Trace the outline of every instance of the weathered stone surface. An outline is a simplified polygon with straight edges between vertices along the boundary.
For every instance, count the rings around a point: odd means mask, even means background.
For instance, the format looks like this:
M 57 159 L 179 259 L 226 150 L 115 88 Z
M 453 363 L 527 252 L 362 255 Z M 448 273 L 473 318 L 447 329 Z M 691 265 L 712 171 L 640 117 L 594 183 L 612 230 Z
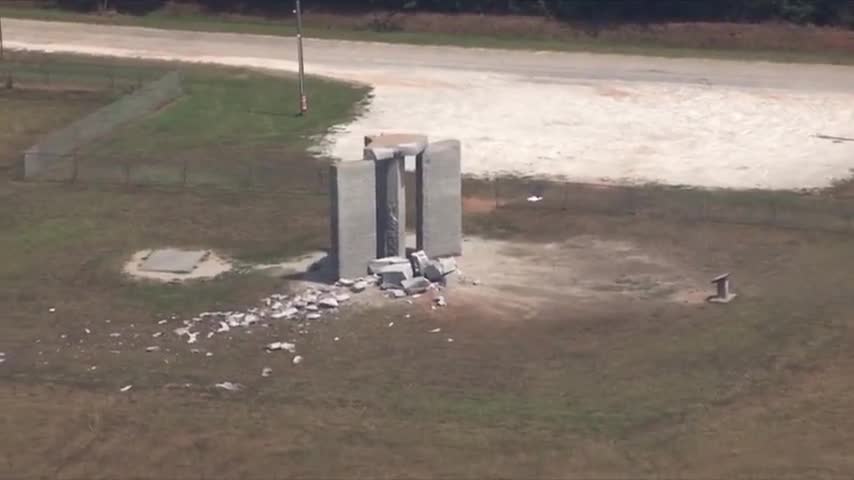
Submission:
M 457 140 L 447 140 L 429 144 L 423 155 L 417 159 L 416 170 L 416 209 L 417 249 L 425 251 L 429 257 L 457 256 L 462 254 L 462 210 L 461 187 L 461 143 Z
M 420 250 L 415 252 L 410 255 L 410 259 L 413 267 L 414 275 L 423 275 L 424 270 L 430 262 L 430 260 L 426 253 L 422 250 Z
M 152 272 L 179 273 L 191 273 L 201 261 L 202 262 L 210 252 L 203 250 L 188 251 L 175 249 L 161 249 L 152 251 L 140 265 L 140 270 Z
M 338 162 L 330 167 L 331 190 L 331 218 L 332 250 L 331 255 L 337 278 L 345 277 L 354 278 L 364 276 L 367 272 L 369 262 L 376 257 L 377 246 L 376 199 L 376 176 L 374 163 L 365 161 Z
M 427 279 L 423 277 L 418 277 L 403 281 L 401 285 L 406 293 L 410 295 L 414 294 L 423 293 L 431 286 L 431 282 Z
M 386 267 L 380 274 L 381 278 L 381 282 L 384 288 L 391 288 L 400 287 L 403 281 L 413 278 L 413 273 L 411 265 L 407 263 L 408 264 L 399 264 Z
M 397 265 L 403 265 L 411 263 L 406 258 L 400 257 L 384 257 L 375 259 L 370 262 L 368 267 L 370 273 L 375 274 L 379 274 L 384 269 L 390 266 Z
M 395 149 L 405 156 L 415 156 L 419 155 L 424 151 L 428 144 L 428 136 L 419 134 L 395 133 L 391 134 L 370 135 L 365 137 L 365 147 L 378 148 L 391 148 Z
M 377 240 L 375 257 L 398 256 L 405 253 L 406 238 L 405 225 L 406 206 L 404 160 L 403 156 L 397 155 L 389 160 L 382 160 L 373 162 L 376 168 L 376 210 Z

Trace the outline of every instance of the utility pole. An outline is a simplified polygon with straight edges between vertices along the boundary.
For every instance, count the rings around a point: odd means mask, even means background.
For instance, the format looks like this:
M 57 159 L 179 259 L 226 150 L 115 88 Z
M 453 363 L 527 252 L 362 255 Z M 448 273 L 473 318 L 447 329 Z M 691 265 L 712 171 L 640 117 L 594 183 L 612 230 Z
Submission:
M 2 29 L 2 17 L 0 17 L 0 60 L 3 60 L 4 58 L 3 36 Z
M 301 0 L 296 0 L 296 6 L 295 10 L 297 22 L 297 38 L 298 52 L 299 76 L 300 114 L 303 115 L 308 111 L 307 97 L 305 91 L 304 66 L 303 51 L 302 24 Z

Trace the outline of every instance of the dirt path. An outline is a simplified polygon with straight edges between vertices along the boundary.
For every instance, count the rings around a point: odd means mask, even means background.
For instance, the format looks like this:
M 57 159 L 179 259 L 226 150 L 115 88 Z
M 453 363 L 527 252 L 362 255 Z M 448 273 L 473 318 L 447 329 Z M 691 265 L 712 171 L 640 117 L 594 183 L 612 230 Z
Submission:
M 854 67 L 640 57 L 575 53 L 511 51 L 379 44 L 310 39 L 306 44 L 307 72 L 374 85 L 376 96 L 367 114 L 333 135 L 321 148 L 322 153 L 349 160 L 358 157 L 363 134 L 389 130 L 426 132 L 433 137 L 458 137 L 465 144 L 464 172 L 475 175 L 510 174 L 559 177 L 579 181 L 614 183 L 660 183 L 710 187 L 787 189 L 824 187 L 847 177 L 854 161 L 854 142 L 831 142 L 822 136 L 854 137 Z M 294 41 L 286 38 L 216 33 L 203 33 L 4 19 L 4 32 L 10 48 L 203 62 L 293 71 L 296 67 Z

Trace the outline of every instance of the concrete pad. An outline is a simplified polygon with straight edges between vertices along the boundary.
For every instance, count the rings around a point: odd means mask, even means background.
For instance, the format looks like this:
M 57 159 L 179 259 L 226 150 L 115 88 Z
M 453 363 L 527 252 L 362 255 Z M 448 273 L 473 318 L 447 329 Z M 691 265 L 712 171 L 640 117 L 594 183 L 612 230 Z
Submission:
M 198 250 L 190 251 L 175 249 L 158 249 L 151 252 L 143 261 L 140 265 L 139 269 L 143 271 L 152 272 L 175 273 L 190 273 L 208 256 L 209 252 L 205 250 Z
M 458 256 L 462 254 L 462 208 L 461 185 L 461 143 L 457 140 L 447 140 L 430 144 L 422 156 L 417 162 L 416 185 L 416 212 L 417 248 L 425 251 L 429 257 L 439 257 Z
M 367 274 L 369 262 L 377 257 L 376 180 L 375 163 L 366 161 L 337 162 L 330 167 L 331 226 L 332 262 L 335 279 L 342 278 L 357 278 Z

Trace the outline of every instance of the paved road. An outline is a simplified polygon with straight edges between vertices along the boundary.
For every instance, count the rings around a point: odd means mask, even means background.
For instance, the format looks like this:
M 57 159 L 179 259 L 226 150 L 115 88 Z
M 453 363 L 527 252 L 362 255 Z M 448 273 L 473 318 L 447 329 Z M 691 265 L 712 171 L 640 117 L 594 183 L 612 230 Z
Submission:
M 306 41 L 307 72 L 371 84 L 376 95 L 367 113 L 329 138 L 322 152 L 345 160 L 358 158 L 363 135 L 380 131 L 425 131 L 432 137 L 457 137 L 465 143 L 464 172 L 477 175 L 512 174 L 559 177 L 579 181 L 623 183 L 656 183 L 735 188 L 784 188 L 821 187 L 847 177 L 854 162 L 854 149 L 849 142 L 837 145 L 816 135 L 854 137 L 854 67 L 590 54 L 431 47 L 310 39 Z M 202 62 L 296 71 L 295 39 L 289 38 L 5 19 L 3 25 L 7 44 L 12 48 Z
M 305 45 L 308 70 L 318 66 L 320 71 L 339 70 L 345 71 L 376 68 L 415 69 L 422 68 L 511 74 L 552 79 L 601 79 L 635 81 L 710 83 L 727 85 L 850 90 L 854 89 L 854 68 L 823 65 L 797 65 L 760 62 L 746 62 L 553 52 L 538 52 L 447 47 L 430 47 L 362 42 L 308 39 Z M 13 47 L 22 46 L 65 51 L 86 51 L 106 48 L 119 51 L 133 52 L 141 56 L 208 57 L 250 58 L 295 61 L 295 40 L 291 38 L 240 34 L 187 32 L 130 27 L 5 19 L 3 24 L 7 42 Z

